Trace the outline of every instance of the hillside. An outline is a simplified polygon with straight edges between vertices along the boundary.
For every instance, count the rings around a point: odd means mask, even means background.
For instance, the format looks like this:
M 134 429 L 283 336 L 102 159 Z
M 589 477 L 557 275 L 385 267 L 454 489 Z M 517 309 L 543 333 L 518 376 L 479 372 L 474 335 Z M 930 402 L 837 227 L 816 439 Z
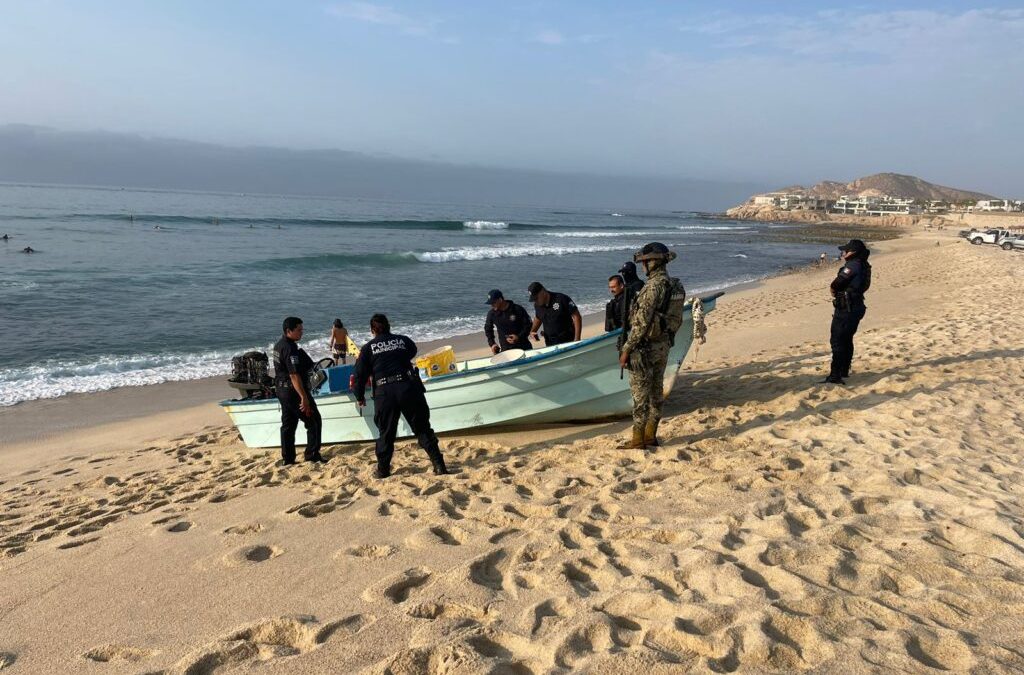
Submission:
M 950 202 L 969 200 L 990 199 L 994 197 L 983 193 L 942 186 L 928 182 L 917 177 L 893 173 L 879 173 L 846 183 L 834 181 L 823 181 L 810 188 L 799 186 L 791 186 L 778 191 L 782 192 L 800 194 L 826 199 L 835 199 L 843 195 L 852 196 L 877 196 L 884 195 L 921 200 L 940 200 Z

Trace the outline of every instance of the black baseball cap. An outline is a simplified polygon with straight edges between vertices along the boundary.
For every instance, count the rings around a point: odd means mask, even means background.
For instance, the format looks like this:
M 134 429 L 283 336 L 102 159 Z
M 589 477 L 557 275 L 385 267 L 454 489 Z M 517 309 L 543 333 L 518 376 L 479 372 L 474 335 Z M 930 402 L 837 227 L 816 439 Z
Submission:
M 637 268 L 635 263 L 631 261 L 627 261 L 619 268 L 618 273 L 623 274 L 630 272 L 635 273 L 637 272 Z
M 498 289 L 492 289 L 489 293 L 485 304 L 492 305 L 498 301 L 504 299 L 503 293 Z
M 541 291 L 545 290 L 543 286 L 540 282 L 534 281 L 528 287 L 529 299 L 531 302 L 536 300 L 537 296 Z
M 861 253 L 865 252 L 867 248 L 863 241 L 858 239 L 852 239 L 846 244 L 838 247 L 840 251 Z

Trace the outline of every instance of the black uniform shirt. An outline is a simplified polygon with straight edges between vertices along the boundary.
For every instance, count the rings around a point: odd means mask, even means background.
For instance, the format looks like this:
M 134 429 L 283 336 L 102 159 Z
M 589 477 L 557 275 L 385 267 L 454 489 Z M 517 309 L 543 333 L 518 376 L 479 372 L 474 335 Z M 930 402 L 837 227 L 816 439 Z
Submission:
M 569 296 L 561 293 L 549 292 L 549 301 L 546 306 L 535 304 L 536 317 L 541 321 L 545 335 L 546 344 L 552 345 L 570 342 L 575 339 L 575 328 L 572 321 L 572 315 L 578 311 L 576 305 Z
M 508 307 L 503 311 L 490 310 L 487 315 L 484 330 L 488 345 L 493 346 L 496 342 L 493 329 L 497 327 L 497 343 L 501 350 L 514 349 L 532 349 L 529 339 L 530 328 L 532 321 L 526 310 L 521 306 L 513 302 L 509 301 Z M 509 344 L 505 338 L 510 335 L 516 335 L 518 339 L 515 344 Z
M 852 259 L 845 262 L 830 287 L 833 293 L 837 294 L 846 291 L 851 291 L 855 302 L 863 302 L 863 294 L 870 288 L 871 278 L 871 266 L 865 260 Z
M 405 336 L 386 333 L 375 337 L 363 345 L 355 365 L 353 393 L 357 401 L 364 402 L 366 382 L 369 377 L 375 380 L 391 376 L 409 373 L 414 367 L 411 363 L 417 352 L 417 347 L 414 341 Z
M 315 364 L 305 351 L 299 347 L 297 343 L 285 336 L 280 339 L 273 347 L 273 363 L 276 380 L 288 382 L 290 374 L 298 374 L 303 382 Z
M 624 305 L 629 291 L 625 290 L 606 304 L 605 331 L 611 331 L 623 327 Z

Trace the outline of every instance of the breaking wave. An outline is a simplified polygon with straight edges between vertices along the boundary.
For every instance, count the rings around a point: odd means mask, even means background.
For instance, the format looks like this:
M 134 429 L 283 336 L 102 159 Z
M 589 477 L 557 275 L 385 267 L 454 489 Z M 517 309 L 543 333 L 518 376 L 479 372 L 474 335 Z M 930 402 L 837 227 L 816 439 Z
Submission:
M 439 251 L 419 252 L 411 253 L 419 262 L 434 263 L 442 263 L 464 261 L 475 261 L 508 258 L 594 253 L 627 250 L 632 250 L 634 246 L 562 246 L 525 245 L 521 246 L 454 248 Z

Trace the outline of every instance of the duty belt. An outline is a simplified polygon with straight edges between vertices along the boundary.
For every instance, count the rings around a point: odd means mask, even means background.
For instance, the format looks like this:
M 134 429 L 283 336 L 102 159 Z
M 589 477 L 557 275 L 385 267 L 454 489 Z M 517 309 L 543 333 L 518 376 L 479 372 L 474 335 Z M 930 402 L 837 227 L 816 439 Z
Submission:
M 375 379 L 375 386 L 382 386 L 388 384 L 406 381 L 412 379 L 412 372 L 407 372 Z

